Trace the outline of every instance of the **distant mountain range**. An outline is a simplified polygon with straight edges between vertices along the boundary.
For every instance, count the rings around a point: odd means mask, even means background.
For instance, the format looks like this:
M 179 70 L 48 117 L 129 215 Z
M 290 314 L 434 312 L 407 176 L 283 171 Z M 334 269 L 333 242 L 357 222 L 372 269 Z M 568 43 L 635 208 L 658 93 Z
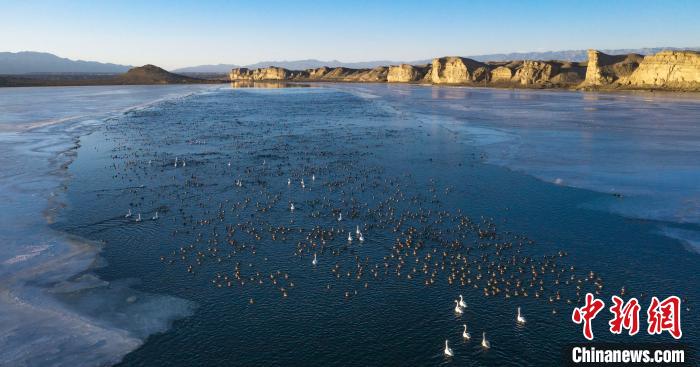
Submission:
M 72 60 L 65 58 L 61 58 L 53 54 L 41 52 L 24 51 L 15 53 L 11 52 L 0 52 L 0 74 L 17 74 L 40 73 L 123 73 L 129 70 L 132 66 L 90 61 Z
M 325 66 L 329 67 L 372 68 L 379 66 L 394 65 L 405 63 L 415 65 L 431 63 L 432 59 L 408 61 L 398 61 L 382 60 L 362 62 L 342 62 L 337 60 L 325 61 L 314 59 L 292 61 L 268 61 L 245 65 L 225 64 L 193 66 L 174 70 L 174 72 L 185 73 L 228 73 L 231 69 L 243 67 L 251 69 L 273 66 L 281 67 L 292 70 L 301 70 Z M 492 54 L 465 56 L 482 62 L 491 61 L 530 60 L 554 60 L 587 61 L 587 50 L 566 50 L 562 51 Z M 700 51 L 700 47 L 690 48 L 658 47 L 654 48 L 618 49 L 600 50 L 609 54 L 624 54 L 635 53 L 644 55 L 657 53 L 663 50 L 675 50 L 686 49 Z
M 562 51 L 530 52 L 515 53 L 495 54 L 468 56 L 467 57 L 483 62 L 490 61 L 532 60 L 550 60 L 573 61 L 578 62 L 587 61 L 587 50 L 566 50 Z M 700 47 L 676 48 L 678 47 L 655 47 L 653 48 L 619 49 L 604 49 L 599 51 L 607 54 L 618 55 L 634 53 L 644 55 L 654 54 L 664 50 L 691 50 L 700 51 Z
M 180 68 L 172 71 L 180 73 L 228 73 L 231 69 L 242 67 L 252 69 L 274 66 L 281 67 L 292 70 L 302 70 L 321 67 L 323 66 L 332 67 L 363 68 L 373 68 L 378 66 L 393 65 L 404 63 L 419 64 L 430 62 L 430 60 L 414 61 L 409 62 L 382 60 L 362 62 L 342 62 L 337 60 L 325 61 L 314 59 L 305 59 L 307 60 L 284 61 L 266 61 L 245 65 L 226 64 L 206 65 L 202 65 L 190 67 Z
M 0 74 L 57 73 L 99 73 L 110 74 L 123 73 L 129 70 L 132 66 L 62 58 L 49 53 L 25 51 L 16 53 L 8 52 L 0 52 Z M 267 61 L 246 65 L 224 64 L 195 66 L 176 69 L 171 71 L 178 73 L 228 73 L 232 68 L 245 67 L 252 69 L 271 66 L 276 66 L 294 70 L 302 70 L 324 66 L 333 67 L 368 68 L 405 63 L 416 65 L 430 63 L 431 59 L 408 61 L 398 61 L 382 60 L 362 62 L 342 62 L 337 60 L 325 61 L 313 59 L 285 61 Z M 583 61 L 587 60 L 586 50 L 567 50 L 558 51 L 476 55 L 467 57 L 480 61 L 500 61 L 529 59 Z M 656 53 L 665 49 L 687 49 L 700 51 L 700 47 L 690 48 L 656 47 L 654 48 L 622 49 L 600 50 L 609 54 L 621 54 L 636 53 L 645 55 Z

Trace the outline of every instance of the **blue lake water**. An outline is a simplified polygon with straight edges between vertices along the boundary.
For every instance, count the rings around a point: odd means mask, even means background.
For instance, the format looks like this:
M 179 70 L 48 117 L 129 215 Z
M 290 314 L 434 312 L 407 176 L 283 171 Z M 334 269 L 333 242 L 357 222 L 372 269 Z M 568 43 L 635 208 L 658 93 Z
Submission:
M 652 296 L 677 295 L 683 297 L 683 343 L 697 353 L 700 192 L 700 102 L 691 96 L 523 91 L 390 85 L 321 84 L 303 88 L 233 89 L 226 87 L 109 87 L 102 89 L 21 88 L 22 98 L 0 90 L 0 110 L 13 111 L 4 122 L 2 191 L 3 242 L 8 244 L 0 251 L 0 276 L 4 281 L 0 320 L 0 364 L 35 365 L 85 364 L 156 365 L 560 365 L 565 344 L 585 340 L 569 315 L 584 293 L 597 290 L 607 303 L 611 294 L 639 297 L 644 309 Z M 593 325 L 597 341 L 672 341 L 671 336 L 616 336 L 607 331 L 607 316 L 600 316 Z M 33 113 L 26 112 L 33 93 L 53 103 Z M 455 315 L 453 301 L 462 293 L 468 305 L 463 315 Z M 95 110 L 94 100 L 109 94 L 109 108 Z M 447 338 L 456 355 L 446 360 L 441 351 Z M 514 323 L 518 305 L 528 319 L 524 327 Z M 478 344 L 483 331 L 493 346 L 485 351 Z M 474 339 L 465 342 L 460 335 L 465 323 Z M 53 348 L 36 349 L 51 339 Z

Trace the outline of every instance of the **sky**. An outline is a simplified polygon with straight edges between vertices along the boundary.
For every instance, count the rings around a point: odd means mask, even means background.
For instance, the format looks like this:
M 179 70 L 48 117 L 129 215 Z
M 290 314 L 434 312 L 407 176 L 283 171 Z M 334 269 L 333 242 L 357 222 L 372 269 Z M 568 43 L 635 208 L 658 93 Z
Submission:
M 154 64 L 168 69 L 205 64 L 248 64 L 257 62 L 306 59 L 337 60 L 348 62 L 377 60 L 410 61 L 449 55 L 465 56 L 496 53 L 589 49 L 605 49 L 655 47 L 700 47 L 700 0 L 655 0 L 515 1 L 498 0 L 348 1 L 186 1 L 81 1 L 0 0 L 0 51 L 42 51 L 68 58 L 133 65 Z

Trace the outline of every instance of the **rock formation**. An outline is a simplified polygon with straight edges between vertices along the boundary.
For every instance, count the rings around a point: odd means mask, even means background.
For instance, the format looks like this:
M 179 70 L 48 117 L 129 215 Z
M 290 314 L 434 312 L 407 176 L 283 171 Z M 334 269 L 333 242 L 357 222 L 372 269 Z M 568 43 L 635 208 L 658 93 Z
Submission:
M 474 81 L 474 76 L 477 69 L 484 66 L 484 64 L 471 59 L 458 57 L 433 58 L 431 70 L 431 82 L 437 84 L 462 84 Z M 483 68 L 482 71 L 478 76 L 483 76 Z
M 620 84 L 624 86 L 657 88 L 679 90 L 700 90 L 700 53 L 692 51 L 663 51 L 653 55 L 645 56 L 637 68 L 628 76 L 621 78 Z
M 513 69 L 506 66 L 498 66 L 491 71 L 491 80 L 495 82 L 508 82 L 512 80 L 513 74 Z
M 621 55 L 608 55 L 596 50 L 588 50 L 588 60 L 584 85 L 589 86 L 596 86 L 607 85 L 615 82 L 620 78 L 629 76 L 639 65 L 643 57 L 637 54 Z
M 307 70 L 310 79 L 319 79 L 326 75 L 330 70 L 328 67 L 321 67 L 319 68 L 313 69 L 309 69 Z
M 236 69 L 232 69 L 229 75 L 231 81 L 248 80 L 253 80 L 253 71 L 247 68 L 234 68 Z
M 417 66 L 406 64 L 402 64 L 397 66 L 390 66 L 388 71 L 387 80 L 389 82 L 415 82 L 421 80 L 425 78 L 430 69 L 430 65 L 421 65 Z
M 296 73 L 283 68 L 275 67 L 268 67 L 266 68 L 260 68 L 253 70 L 245 68 L 237 68 L 232 70 L 230 74 L 230 80 L 254 80 L 258 81 L 263 80 L 290 80 Z
M 287 69 L 276 67 L 267 67 L 269 68 L 256 69 L 253 74 L 253 80 L 284 80 L 289 79 L 290 75 L 289 71 Z
M 589 62 L 526 60 L 519 60 L 507 62 L 479 62 L 471 59 L 459 57 L 447 57 L 437 58 L 427 65 L 407 65 L 382 66 L 371 69 L 356 69 L 341 67 L 332 68 L 324 67 L 299 71 L 294 71 L 276 67 L 270 67 L 251 70 L 244 68 L 233 69 L 230 74 L 231 81 L 283 81 L 385 82 L 398 83 L 412 82 L 434 84 L 454 84 L 484 86 L 539 88 L 586 88 L 609 89 L 641 88 L 685 90 L 700 90 L 700 53 L 691 51 L 667 51 L 644 57 L 636 54 L 622 55 L 607 55 L 595 50 L 588 50 Z

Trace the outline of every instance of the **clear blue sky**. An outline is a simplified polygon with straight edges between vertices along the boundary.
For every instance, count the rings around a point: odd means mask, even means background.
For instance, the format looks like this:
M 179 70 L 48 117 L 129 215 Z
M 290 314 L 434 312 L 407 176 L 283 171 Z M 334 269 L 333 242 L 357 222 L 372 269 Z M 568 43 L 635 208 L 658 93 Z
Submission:
M 290 60 L 311 58 L 347 61 L 385 60 L 408 61 L 447 55 L 474 55 L 491 53 L 598 48 L 630 48 L 663 46 L 700 47 L 700 1 L 624 0 L 542 1 L 435 1 L 176 1 L 0 1 L 0 51 L 45 51 L 69 58 L 137 65 L 151 63 L 168 68 L 215 63 L 246 64 L 266 60 Z

